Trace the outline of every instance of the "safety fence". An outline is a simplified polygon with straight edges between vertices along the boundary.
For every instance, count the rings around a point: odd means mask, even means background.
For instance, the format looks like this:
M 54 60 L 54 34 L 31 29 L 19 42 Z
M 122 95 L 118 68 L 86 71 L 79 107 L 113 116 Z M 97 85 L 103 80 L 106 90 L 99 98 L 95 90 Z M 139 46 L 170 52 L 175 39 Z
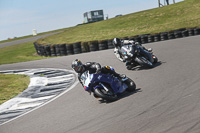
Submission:
M 88 52 L 95 51 L 110 49 L 114 48 L 112 41 L 114 39 L 108 39 L 106 40 L 98 40 L 86 42 L 79 42 L 68 44 L 61 44 L 41 45 L 36 43 L 38 42 L 34 42 L 34 46 L 38 55 L 43 56 L 63 56 L 77 54 Z M 121 39 L 134 40 L 134 41 L 142 43 L 142 44 L 155 42 L 162 41 L 166 40 L 179 38 L 191 36 L 198 35 L 200 34 L 200 28 L 191 28 L 187 29 L 185 28 L 181 28 L 183 29 L 173 30 L 174 31 L 163 32 L 155 34 L 147 34 L 134 36 L 121 38 Z

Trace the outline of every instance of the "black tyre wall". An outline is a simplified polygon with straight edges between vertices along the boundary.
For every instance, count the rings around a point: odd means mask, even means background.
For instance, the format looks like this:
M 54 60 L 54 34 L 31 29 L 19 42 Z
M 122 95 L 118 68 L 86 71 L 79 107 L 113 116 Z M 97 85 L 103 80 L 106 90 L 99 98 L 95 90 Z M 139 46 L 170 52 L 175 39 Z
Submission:
M 154 42 L 154 36 L 152 35 L 148 35 L 148 41 L 149 43 Z
M 67 55 L 66 44 L 60 44 L 60 48 L 59 46 L 60 50 L 60 54 L 61 56 L 66 55 Z
M 70 55 L 74 54 L 73 49 L 73 45 L 71 44 L 66 44 L 66 50 L 68 55 Z
M 83 42 L 82 41 L 81 46 L 82 53 L 89 52 L 90 52 L 90 48 L 89 47 L 88 42 Z
M 46 56 L 51 56 L 51 50 L 49 45 L 45 46 L 44 45 L 44 49 L 46 53 Z
M 168 33 L 166 32 L 164 32 L 160 34 L 161 41 L 168 40 Z
M 161 40 L 160 34 L 155 34 L 154 37 L 154 41 L 156 42 Z
M 55 46 L 53 45 L 50 46 L 51 52 L 51 56 L 57 56 L 55 50 Z
M 73 48 L 74 54 L 78 54 L 82 52 L 81 49 L 81 42 L 77 42 L 73 44 Z
M 112 44 L 113 39 L 108 39 L 110 40 L 107 40 L 108 49 L 113 49 L 114 47 L 113 42 Z
M 90 51 L 98 51 L 99 50 L 98 41 L 90 41 L 89 44 Z
M 99 47 L 99 50 L 103 50 L 108 49 L 108 45 L 107 40 L 102 40 L 98 41 L 99 46 L 98 44 Z

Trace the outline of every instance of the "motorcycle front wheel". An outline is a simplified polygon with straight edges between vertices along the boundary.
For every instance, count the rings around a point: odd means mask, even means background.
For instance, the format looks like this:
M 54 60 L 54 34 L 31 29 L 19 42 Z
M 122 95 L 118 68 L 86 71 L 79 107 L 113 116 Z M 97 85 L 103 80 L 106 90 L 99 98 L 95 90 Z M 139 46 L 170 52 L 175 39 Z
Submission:
M 137 57 L 136 60 L 136 62 L 142 66 L 147 67 L 153 68 L 153 64 L 148 60 L 144 57 Z
M 115 94 L 111 92 L 107 92 L 102 88 L 96 88 L 94 91 L 94 95 L 103 99 L 107 101 L 114 101 L 118 99 L 118 96 Z
M 154 62 L 152 63 L 156 64 L 158 62 L 158 58 L 154 55 L 153 56 Z
M 125 84 L 129 87 L 126 89 L 126 91 L 131 92 L 135 91 L 136 87 L 136 85 L 134 81 L 132 79 L 128 78 L 125 82 L 124 80 Z

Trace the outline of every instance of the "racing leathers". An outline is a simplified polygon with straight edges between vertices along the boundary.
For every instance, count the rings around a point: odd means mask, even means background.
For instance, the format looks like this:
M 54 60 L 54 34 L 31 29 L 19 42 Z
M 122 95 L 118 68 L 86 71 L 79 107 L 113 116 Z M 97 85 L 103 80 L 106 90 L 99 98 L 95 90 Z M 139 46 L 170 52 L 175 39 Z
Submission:
M 84 72 L 78 73 L 78 78 L 80 82 L 82 85 L 83 86 L 84 86 L 81 80 L 81 77 L 82 73 L 86 72 L 85 71 L 89 71 L 89 74 L 93 74 L 94 72 L 94 74 L 102 72 L 102 73 L 107 74 L 111 74 L 116 77 L 120 79 L 120 80 L 124 77 L 114 71 L 111 70 L 109 66 L 100 67 L 102 66 L 98 63 L 94 62 L 88 62 L 86 63 L 83 65 L 84 69 L 85 70 L 83 71 Z
M 122 40 L 121 43 L 121 45 L 114 48 L 114 53 L 115 55 L 120 61 L 125 62 L 126 62 L 126 66 L 129 67 L 131 67 L 131 66 L 128 65 L 132 64 L 132 67 L 133 67 L 137 65 L 138 64 L 134 64 L 134 62 L 130 62 L 128 59 L 128 57 L 133 57 L 136 51 L 138 50 L 138 52 L 140 52 L 142 54 L 147 56 L 152 63 L 153 61 L 153 59 L 150 53 L 152 50 L 151 48 L 147 50 L 146 48 L 142 46 L 139 42 L 135 42 L 132 40 Z M 123 54 L 125 51 L 126 55 Z
M 115 55 L 120 61 L 125 62 L 126 62 L 125 56 L 124 58 L 122 55 L 121 47 L 128 44 L 132 43 L 136 43 L 132 40 L 122 40 L 121 42 L 121 46 L 118 46 L 114 48 L 114 53 Z M 126 53 L 129 54 L 133 54 L 130 52 Z

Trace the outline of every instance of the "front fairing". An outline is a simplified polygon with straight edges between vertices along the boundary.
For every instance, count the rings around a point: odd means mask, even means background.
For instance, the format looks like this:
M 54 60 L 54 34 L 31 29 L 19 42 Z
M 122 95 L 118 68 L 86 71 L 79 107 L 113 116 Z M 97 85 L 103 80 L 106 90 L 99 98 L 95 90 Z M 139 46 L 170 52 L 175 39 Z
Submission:
M 97 74 L 89 74 L 89 72 L 86 72 L 81 75 L 81 80 L 84 86 L 84 89 L 87 91 L 94 91 L 95 88 L 101 86 L 99 83 L 105 83 L 110 85 L 113 90 L 115 94 L 120 93 L 121 93 L 128 87 L 124 84 L 121 84 L 121 83 L 117 78 L 112 76 L 108 74 L 99 73 Z
M 123 56 L 128 56 L 128 55 L 130 52 L 133 56 L 134 54 L 134 46 L 133 48 L 132 44 L 127 44 L 129 45 L 123 45 L 121 48 L 121 52 Z
M 142 56 L 146 58 L 151 62 L 153 62 L 153 60 L 152 53 L 148 51 L 140 46 L 137 47 L 138 53 L 139 54 L 137 55 Z
M 82 73 L 80 78 L 82 83 L 83 83 L 84 87 L 84 88 L 86 91 L 90 91 L 90 85 L 93 78 L 93 75 L 89 74 L 89 71 L 84 71 L 86 72 Z

